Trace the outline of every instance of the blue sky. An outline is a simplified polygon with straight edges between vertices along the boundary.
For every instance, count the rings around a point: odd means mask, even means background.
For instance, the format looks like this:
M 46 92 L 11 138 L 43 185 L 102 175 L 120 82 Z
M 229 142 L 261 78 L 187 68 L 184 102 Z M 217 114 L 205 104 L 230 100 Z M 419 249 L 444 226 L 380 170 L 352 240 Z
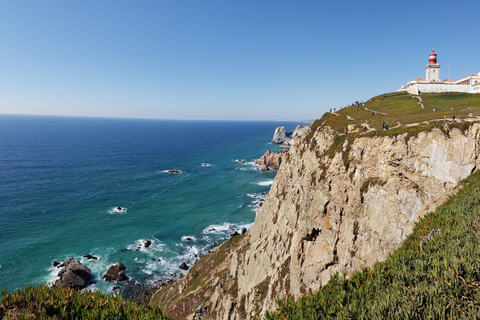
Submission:
M 0 1 L 0 113 L 154 118 L 169 119 L 233 119 L 237 120 L 316 119 L 331 108 L 338 107 L 382 93 L 394 91 L 409 80 L 424 76 L 429 51 L 434 47 L 441 65 L 441 78 L 447 78 L 449 62 L 453 80 L 480 71 L 480 39 L 478 23 L 480 1 L 299 1 L 201 0 L 151 1 Z

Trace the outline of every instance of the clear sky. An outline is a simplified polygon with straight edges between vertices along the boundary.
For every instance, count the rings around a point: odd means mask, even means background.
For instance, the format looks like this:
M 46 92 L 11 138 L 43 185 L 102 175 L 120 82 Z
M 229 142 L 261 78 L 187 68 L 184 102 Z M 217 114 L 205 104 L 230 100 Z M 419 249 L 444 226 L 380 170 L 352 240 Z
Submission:
M 224 0 L 34 1 L 0 0 L 0 113 L 156 118 L 167 119 L 233 119 L 238 120 L 315 119 L 331 108 L 370 98 L 375 95 L 396 90 L 408 81 L 425 75 L 425 65 L 432 47 L 438 54 L 442 79 L 447 78 L 449 62 L 453 80 L 480 71 L 480 1 L 340 1 Z

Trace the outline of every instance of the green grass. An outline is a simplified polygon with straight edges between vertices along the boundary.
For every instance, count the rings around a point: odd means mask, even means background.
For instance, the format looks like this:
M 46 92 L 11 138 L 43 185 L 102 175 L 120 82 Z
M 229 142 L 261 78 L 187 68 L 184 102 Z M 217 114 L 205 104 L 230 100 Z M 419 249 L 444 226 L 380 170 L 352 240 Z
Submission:
M 0 308 L 0 319 L 61 319 L 65 320 L 70 319 L 74 320 L 80 319 L 167 319 L 160 308 L 155 306 L 139 305 L 129 301 L 125 301 L 122 297 L 113 295 L 104 294 L 97 291 L 79 291 L 66 287 L 58 289 L 43 285 L 39 287 L 28 287 L 9 293 L 2 291 L 3 298 L 1 302 L 5 309 Z
M 351 275 L 349 279 L 342 275 L 335 275 L 326 286 L 316 293 L 297 299 L 291 299 L 285 302 L 278 301 L 279 312 L 266 312 L 264 319 L 293 319 L 297 320 L 316 319 L 480 319 L 480 172 L 477 171 L 463 182 L 464 187 L 434 212 L 427 215 L 416 224 L 413 232 L 396 252 L 388 257 L 385 262 L 375 264 L 374 268 L 361 270 Z M 441 231 L 427 241 L 426 236 L 434 229 Z M 422 238 L 424 243 L 421 251 Z
M 395 93 L 385 94 L 374 97 L 365 103 L 365 108 L 359 107 L 346 107 L 336 112 L 336 114 L 330 113 L 325 113 L 319 121 L 317 127 L 325 126 L 329 126 L 338 132 L 343 133 L 348 126 L 352 125 L 361 133 L 365 122 L 370 128 L 376 131 L 383 131 L 382 123 L 388 121 L 391 128 L 399 125 L 397 131 L 406 132 L 409 124 L 421 123 L 431 121 L 443 121 L 445 117 L 450 119 L 455 115 L 457 122 L 471 116 L 480 117 L 480 94 L 452 93 L 426 94 L 420 95 L 424 105 L 423 110 L 419 104 L 418 100 L 415 96 L 405 93 Z

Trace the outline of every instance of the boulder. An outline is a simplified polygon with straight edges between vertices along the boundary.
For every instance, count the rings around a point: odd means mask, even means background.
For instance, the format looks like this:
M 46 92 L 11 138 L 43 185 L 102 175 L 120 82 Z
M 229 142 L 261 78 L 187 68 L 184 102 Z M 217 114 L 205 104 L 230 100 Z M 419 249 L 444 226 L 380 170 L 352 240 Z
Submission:
M 65 261 L 62 269 L 58 272 L 59 279 L 55 281 L 54 285 L 58 288 L 64 286 L 68 286 L 75 289 L 81 289 L 85 288 L 91 279 L 91 270 L 87 267 L 83 265 L 77 260 L 72 258 L 72 259 Z
M 183 270 L 188 270 L 189 268 L 189 266 L 184 262 L 178 267 Z
M 238 231 L 232 231 L 230 235 L 231 237 L 238 236 L 239 235 Z
M 128 280 L 128 276 L 125 274 L 124 270 L 128 269 L 124 266 L 124 264 L 119 262 L 119 263 L 110 266 L 106 274 L 104 274 L 103 278 L 107 281 L 111 282 L 114 281 L 124 281 Z
M 83 257 L 89 260 L 98 260 L 98 257 L 88 254 L 86 255 L 83 256 Z
M 241 234 L 244 235 L 246 232 L 247 230 L 244 226 L 241 230 Z
M 52 266 L 54 267 L 58 267 L 62 264 L 61 263 L 57 261 L 53 261 Z
M 145 248 L 147 248 L 151 246 L 152 242 L 153 241 L 147 240 L 145 243 Z
M 168 170 L 168 173 L 173 174 L 177 174 L 181 173 L 181 171 L 175 168 L 173 169 Z

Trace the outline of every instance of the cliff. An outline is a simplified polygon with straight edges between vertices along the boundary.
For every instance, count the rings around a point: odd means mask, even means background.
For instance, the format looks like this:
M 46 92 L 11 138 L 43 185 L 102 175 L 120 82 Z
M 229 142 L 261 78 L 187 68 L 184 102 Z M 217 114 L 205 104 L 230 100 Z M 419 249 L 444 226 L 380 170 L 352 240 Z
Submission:
M 382 122 L 377 118 L 362 125 L 353 118 L 340 122 L 338 115 L 333 114 L 316 121 L 304 135 L 298 139 L 283 160 L 265 203 L 258 212 L 253 227 L 243 236 L 234 237 L 197 262 L 184 278 L 160 290 L 153 296 L 151 303 L 161 305 L 170 317 L 182 319 L 250 319 L 276 308 L 275 300 L 316 291 L 328 281 L 335 272 L 350 273 L 364 266 L 371 266 L 377 261 L 382 261 L 397 248 L 412 231 L 415 222 L 429 211 L 433 210 L 455 191 L 460 180 L 470 175 L 479 165 L 479 140 L 480 124 L 462 121 L 459 129 L 437 124 L 404 126 L 401 130 L 386 132 L 370 130 L 373 123 Z M 348 135 L 343 134 L 341 128 L 335 127 L 338 123 L 350 126 Z M 359 133 L 358 122 L 371 132 Z M 360 112 L 377 114 L 368 109 Z M 406 104 L 411 97 L 402 97 Z M 336 122 L 328 123 L 331 118 Z

